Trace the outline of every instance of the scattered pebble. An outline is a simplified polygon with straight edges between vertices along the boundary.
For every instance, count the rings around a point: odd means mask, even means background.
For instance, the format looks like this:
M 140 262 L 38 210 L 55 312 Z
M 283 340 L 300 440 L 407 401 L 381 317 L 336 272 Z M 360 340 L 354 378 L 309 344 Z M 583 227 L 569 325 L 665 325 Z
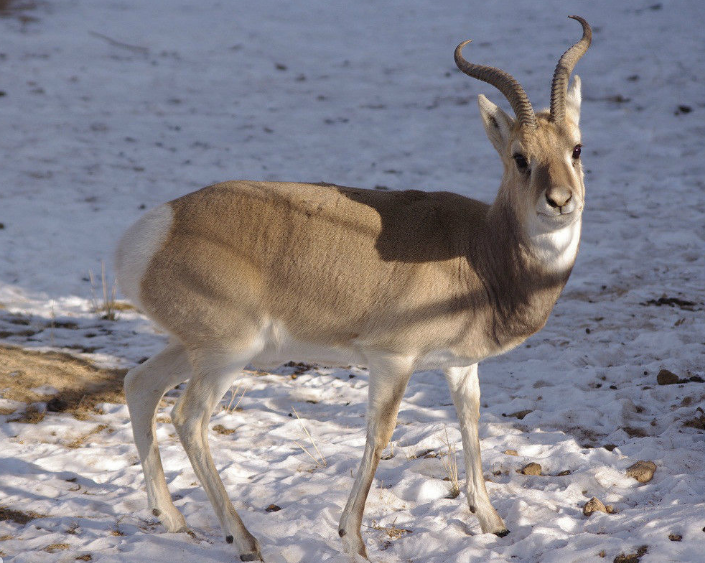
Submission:
M 675 384 L 679 383 L 680 379 L 676 374 L 666 369 L 661 369 L 657 376 L 657 383 L 660 385 L 668 385 Z
M 699 430 L 705 430 L 705 412 L 700 406 L 696 410 L 696 416 L 692 419 L 688 420 L 684 422 L 684 426 L 689 427 L 695 428 Z
M 687 114 L 692 112 L 692 107 L 688 105 L 682 104 L 677 106 L 678 107 L 675 113 L 677 115 L 683 114 Z
M 517 450 L 509 449 L 507 450 L 505 450 L 504 453 L 505 455 L 518 456 L 518 454 Z
M 583 507 L 583 514 L 589 517 L 592 513 L 600 511 L 604 513 L 611 514 L 614 512 L 612 505 L 604 505 L 604 503 L 595 497 L 592 497 Z
M 680 542 L 682 539 L 682 535 L 673 533 L 668 535 L 668 537 L 670 541 Z
M 281 509 L 282 508 L 275 504 L 271 504 L 265 508 L 266 512 L 277 512 L 281 510 Z
M 527 464 L 521 468 L 520 473 L 527 475 L 542 475 L 542 468 L 540 464 L 533 462 Z
M 527 409 L 519 411 L 509 414 L 504 416 L 518 418 L 516 419 L 522 420 L 529 414 L 534 411 L 531 409 Z
M 655 462 L 640 460 L 627 468 L 626 475 L 632 477 L 641 483 L 645 483 L 651 481 L 655 472 L 657 467 Z
M 644 555 L 648 552 L 648 546 L 641 546 L 636 553 L 626 554 L 621 554 L 614 558 L 614 563 L 639 563 L 640 559 Z
M 68 402 L 63 399 L 59 397 L 54 397 L 47 402 L 47 411 L 52 412 L 63 412 L 69 408 Z

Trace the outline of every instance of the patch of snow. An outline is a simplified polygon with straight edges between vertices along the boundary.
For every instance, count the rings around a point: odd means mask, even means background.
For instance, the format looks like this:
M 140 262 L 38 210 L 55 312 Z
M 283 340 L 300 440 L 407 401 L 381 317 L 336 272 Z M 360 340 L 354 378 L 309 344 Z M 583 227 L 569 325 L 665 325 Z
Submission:
M 504 538 L 482 534 L 463 496 L 449 500 L 442 461 L 446 428 L 464 476 L 458 426 L 443 376 L 434 372 L 415 373 L 402 403 L 398 425 L 370 493 L 362 529 L 372 559 L 382 563 L 488 561 L 604 561 L 649 546 L 641 561 L 699 561 L 705 549 L 705 443 L 702 429 L 688 424 L 702 414 L 705 394 L 705 246 L 704 3 L 697 0 L 616 2 L 583 0 L 504 3 L 433 2 L 224 2 L 71 0 L 0 15 L 0 249 L 0 339 L 26 348 L 66 350 L 106 366 L 131 367 L 163 348 L 166 339 L 136 310 L 118 310 L 116 322 L 100 318 L 114 280 L 112 257 L 119 237 L 144 211 L 209 183 L 231 179 L 324 181 L 370 188 L 450 190 L 490 202 L 499 183 L 500 163 L 483 133 L 474 99 L 481 92 L 507 108 L 500 93 L 455 71 L 451 52 L 462 39 L 474 38 L 466 57 L 506 69 L 520 80 L 537 108 L 547 104 L 553 67 L 563 50 L 579 37 L 579 27 L 564 16 L 579 13 L 594 26 L 594 44 L 575 69 L 583 81 L 582 127 L 587 190 L 581 247 L 573 274 L 545 329 L 514 351 L 481 364 L 483 465 L 490 497 L 512 533 Z M 216 519 L 167 418 L 178 391 L 168 393 L 156 419 L 167 483 L 194 534 L 166 534 L 149 510 L 126 406 L 105 404 L 92 420 L 80 421 L 65 413 L 50 413 L 37 425 L 7 421 L 14 415 L 0 415 L 0 507 L 41 515 L 25 524 L 0 519 L 0 558 L 17 563 L 72 561 L 90 555 L 92 561 L 169 563 L 234 560 Z M 249 370 L 236 382 L 237 410 L 226 395 L 210 426 L 236 430 L 231 435 L 210 431 L 211 448 L 225 486 L 269 563 L 344 562 L 336 527 L 363 449 L 367 372 L 313 367 L 293 379 L 286 367 L 264 375 Z M 625 469 L 640 458 L 657 464 L 653 480 L 643 485 L 626 476 Z M 328 463 L 319 466 L 297 445 L 310 446 L 292 409 L 296 409 Z M 593 496 L 614 507 L 614 514 L 582 515 L 582 506 Z M 655 376 L 665 367 L 687 382 L 660 387 Z M 516 471 L 529 462 L 541 463 L 544 476 L 527 476 Z M 394 526 L 412 531 L 394 540 L 383 530 Z M 2 413 L 18 405 L 0 397 Z

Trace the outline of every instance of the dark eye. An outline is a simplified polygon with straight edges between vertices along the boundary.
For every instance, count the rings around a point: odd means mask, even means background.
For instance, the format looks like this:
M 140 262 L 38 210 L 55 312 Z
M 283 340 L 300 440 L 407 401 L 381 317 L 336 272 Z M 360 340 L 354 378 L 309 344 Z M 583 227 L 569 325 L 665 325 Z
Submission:
M 574 147 L 572 154 L 572 158 L 576 160 L 580 158 L 582 145 L 579 144 Z
M 517 168 L 522 172 L 526 172 L 528 169 L 528 163 L 526 157 L 521 154 L 517 153 L 513 155 L 513 160 L 514 158 Z

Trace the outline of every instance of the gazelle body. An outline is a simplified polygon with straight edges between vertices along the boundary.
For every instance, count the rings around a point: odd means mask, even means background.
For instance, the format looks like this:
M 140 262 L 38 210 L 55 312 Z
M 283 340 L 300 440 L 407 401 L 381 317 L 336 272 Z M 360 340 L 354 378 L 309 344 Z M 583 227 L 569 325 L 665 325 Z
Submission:
M 123 236 L 117 251 L 117 274 L 122 291 L 173 338 L 165 350 L 129 372 L 124 382 L 136 443 L 143 464 L 149 505 L 170 532 L 186 528 L 185 520 L 173 504 L 166 486 L 154 430 L 155 410 L 166 389 L 190 380 L 171 416 L 189 458 L 218 515 L 228 542 L 234 542 L 243 561 L 261 560 L 260 549 L 231 504 L 211 458 L 207 442 L 207 424 L 213 410 L 244 365 L 272 367 L 291 359 L 333 365 L 362 364 L 370 370 L 367 439 L 362 462 L 338 529 L 347 552 L 367 556 L 360 532 L 365 501 L 382 451 L 392 435 L 399 405 L 411 373 L 420 369 L 443 369 L 459 416 L 467 474 L 466 491 L 470 508 L 478 517 L 482 531 L 503 535 L 509 532 L 491 504 L 483 481 L 478 433 L 479 405 L 478 361 L 509 350 L 543 327 L 570 273 L 578 250 L 584 191 L 579 132 L 580 82 L 576 76 L 568 92 L 566 80 L 590 42 L 590 28 L 580 17 L 584 37 L 563 55 L 556 70 L 550 112 L 535 114 L 519 84 L 503 71 L 468 63 L 456 49 L 456 61 L 463 72 L 495 85 L 507 96 L 517 116 L 516 121 L 481 95 L 480 110 L 488 136 L 504 162 L 504 173 L 495 203 L 489 205 L 451 193 L 385 192 L 328 185 L 237 181 L 215 185 L 174 200 L 147 213 Z

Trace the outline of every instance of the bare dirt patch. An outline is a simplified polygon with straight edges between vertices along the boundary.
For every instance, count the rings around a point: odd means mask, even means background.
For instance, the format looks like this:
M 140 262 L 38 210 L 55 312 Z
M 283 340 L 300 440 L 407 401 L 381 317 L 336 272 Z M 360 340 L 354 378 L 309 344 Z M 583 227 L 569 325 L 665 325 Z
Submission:
M 51 412 L 68 412 L 79 418 L 84 418 L 92 413 L 98 403 L 124 403 L 122 388 L 126 370 L 98 368 L 90 362 L 61 352 L 40 352 L 24 350 L 18 347 L 0 346 L 0 396 L 7 399 L 26 403 L 47 402 L 47 410 Z M 50 395 L 42 394 L 39 388 L 49 386 L 58 390 L 58 394 Z
M 37 20 L 37 19 L 26 14 L 26 12 L 32 11 L 36 9 L 38 3 L 28 0 L 0 0 L 0 17 L 10 17 L 15 16 L 23 23 L 29 23 Z
M 0 507 L 0 521 L 11 521 L 19 524 L 24 525 L 37 518 L 44 518 L 44 515 L 31 511 L 20 511 L 1 506 Z

